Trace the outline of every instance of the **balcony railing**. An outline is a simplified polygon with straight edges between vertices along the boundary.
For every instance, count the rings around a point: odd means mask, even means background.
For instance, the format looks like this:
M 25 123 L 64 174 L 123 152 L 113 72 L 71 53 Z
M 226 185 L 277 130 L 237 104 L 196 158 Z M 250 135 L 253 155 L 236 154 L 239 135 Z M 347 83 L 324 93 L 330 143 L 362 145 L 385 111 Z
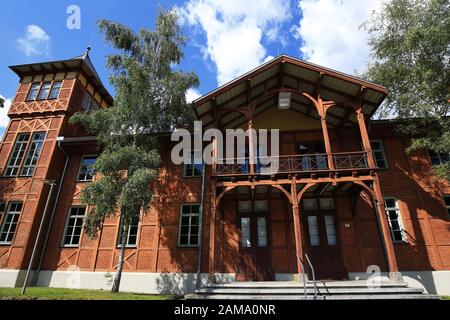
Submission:
M 254 166 L 254 174 L 277 174 L 288 173 L 311 172 L 317 172 L 335 170 L 368 169 L 367 153 L 363 151 L 360 152 L 334 153 L 330 155 L 326 154 L 313 154 L 286 156 L 268 157 L 255 157 Z M 216 164 L 216 176 L 249 175 L 251 172 L 250 158 L 243 158 L 223 159 Z M 330 169 L 329 158 L 331 157 L 333 168 Z

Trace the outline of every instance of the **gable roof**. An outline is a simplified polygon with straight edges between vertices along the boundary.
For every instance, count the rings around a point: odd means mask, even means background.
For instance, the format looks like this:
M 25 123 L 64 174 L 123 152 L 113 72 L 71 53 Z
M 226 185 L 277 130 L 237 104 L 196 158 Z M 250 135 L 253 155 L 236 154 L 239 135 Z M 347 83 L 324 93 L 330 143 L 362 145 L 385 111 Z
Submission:
M 382 86 L 353 76 L 292 57 L 285 55 L 281 55 L 273 59 L 197 99 L 193 103 L 195 112 L 199 120 L 203 121 L 205 127 L 213 127 L 215 110 L 225 109 L 228 111 L 218 121 L 223 126 L 236 127 L 245 121 L 245 117 L 231 110 L 246 106 L 250 103 L 258 101 L 255 111 L 256 115 L 277 104 L 278 94 L 270 94 L 270 91 L 281 88 L 297 90 L 308 93 L 314 97 L 320 96 L 325 100 L 332 100 L 338 103 L 345 103 L 360 98 L 363 111 L 366 117 L 370 118 L 388 94 L 388 90 Z M 357 123 L 356 116 L 346 108 L 337 106 L 329 109 L 327 113 L 327 122 L 333 126 L 339 126 L 348 123 Z M 307 98 L 300 94 L 293 94 L 291 109 L 309 117 L 318 118 L 318 114 Z

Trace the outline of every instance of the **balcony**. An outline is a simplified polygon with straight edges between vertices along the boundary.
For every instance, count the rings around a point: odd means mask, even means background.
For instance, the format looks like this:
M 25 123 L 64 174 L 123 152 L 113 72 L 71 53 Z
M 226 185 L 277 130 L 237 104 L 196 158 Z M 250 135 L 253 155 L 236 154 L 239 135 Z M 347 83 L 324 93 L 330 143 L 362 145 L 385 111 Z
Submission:
M 259 175 L 273 175 L 282 174 L 305 173 L 324 173 L 332 171 L 350 171 L 369 169 L 367 152 L 363 151 L 357 152 L 335 153 L 329 154 L 311 154 L 287 156 L 267 157 L 256 157 L 253 166 L 250 162 L 250 158 L 241 158 L 225 159 L 219 160 L 216 166 L 216 176 L 222 177 L 231 176 L 247 176 L 252 174 Z

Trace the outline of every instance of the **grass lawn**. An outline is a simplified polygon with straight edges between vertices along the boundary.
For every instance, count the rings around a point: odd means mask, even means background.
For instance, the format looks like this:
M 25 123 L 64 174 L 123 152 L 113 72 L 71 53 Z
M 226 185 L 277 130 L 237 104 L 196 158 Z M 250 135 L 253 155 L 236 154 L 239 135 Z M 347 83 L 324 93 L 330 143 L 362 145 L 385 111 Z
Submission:
M 441 296 L 441 299 L 444 300 L 450 300 L 450 296 Z
M 11 300 L 19 299 L 36 300 L 166 300 L 171 298 L 171 296 L 165 295 L 153 295 L 130 293 L 111 293 L 110 291 L 94 290 L 67 289 L 55 288 L 51 288 L 29 287 L 23 297 L 21 294 L 21 288 L 0 288 L 0 300 L 4 299 Z

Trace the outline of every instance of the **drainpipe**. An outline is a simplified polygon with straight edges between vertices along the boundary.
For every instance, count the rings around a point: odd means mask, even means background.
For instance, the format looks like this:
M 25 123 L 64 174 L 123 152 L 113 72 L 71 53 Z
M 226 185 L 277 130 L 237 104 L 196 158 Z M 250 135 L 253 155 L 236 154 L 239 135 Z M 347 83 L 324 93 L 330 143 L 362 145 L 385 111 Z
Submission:
M 206 165 L 204 161 L 203 160 L 202 176 L 201 197 L 200 209 L 199 222 L 199 238 L 198 259 L 198 267 L 197 271 L 196 288 L 200 288 L 201 284 L 201 280 L 200 278 L 201 274 L 202 250 L 202 241 L 203 221 L 204 207 L 205 187 L 206 169 Z
M 21 293 L 23 295 L 25 294 L 28 282 L 28 280 L 34 260 L 37 248 L 40 241 L 42 229 L 47 216 L 48 208 L 51 198 L 53 191 L 53 189 L 56 184 L 54 180 L 48 181 L 50 180 L 45 180 L 44 184 L 50 185 L 50 190 L 48 194 L 42 217 L 40 223 L 36 238 L 36 240 L 34 244 L 32 253 L 27 270 L 26 274 Z
M 51 215 L 44 243 L 42 249 L 40 258 L 38 266 L 33 276 L 32 285 L 36 285 L 38 279 L 39 273 L 41 270 L 50 234 L 52 225 L 55 215 L 56 210 L 58 203 L 64 180 L 69 160 L 69 156 L 66 152 L 61 146 L 61 142 L 64 141 L 64 137 L 58 137 L 57 140 L 58 144 L 57 145 L 58 149 L 64 154 L 66 158 L 63 170 L 62 172 L 58 189 Z

